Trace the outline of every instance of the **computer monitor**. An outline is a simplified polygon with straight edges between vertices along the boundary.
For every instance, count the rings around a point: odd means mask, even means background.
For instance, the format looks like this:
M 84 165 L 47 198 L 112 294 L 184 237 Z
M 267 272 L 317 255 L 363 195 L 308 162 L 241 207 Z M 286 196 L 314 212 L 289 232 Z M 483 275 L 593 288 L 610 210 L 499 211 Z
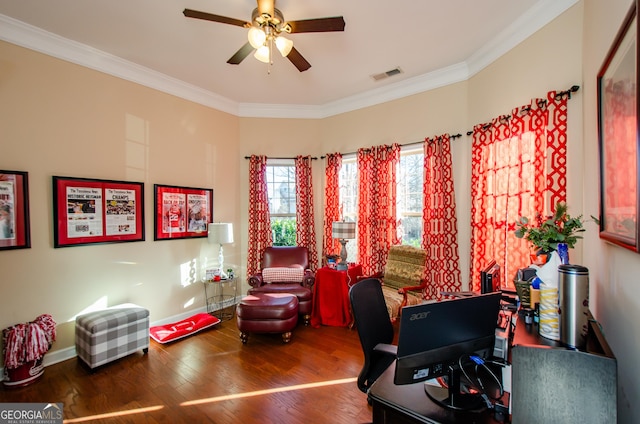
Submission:
M 481 270 L 480 276 L 481 282 L 481 292 L 482 294 L 500 291 L 501 289 L 501 279 L 500 266 L 493 259 L 488 266 Z
M 448 408 L 458 410 L 481 410 L 484 402 L 481 396 L 463 393 L 460 386 L 460 364 L 465 363 L 473 356 L 485 360 L 492 356 L 495 340 L 495 333 L 499 315 L 501 294 L 495 292 L 406 307 L 402 309 L 398 340 L 398 347 L 394 381 L 397 385 L 410 384 L 445 376 L 448 377 L 448 388 L 437 387 L 427 382 L 424 386 L 428 396 L 437 403 Z

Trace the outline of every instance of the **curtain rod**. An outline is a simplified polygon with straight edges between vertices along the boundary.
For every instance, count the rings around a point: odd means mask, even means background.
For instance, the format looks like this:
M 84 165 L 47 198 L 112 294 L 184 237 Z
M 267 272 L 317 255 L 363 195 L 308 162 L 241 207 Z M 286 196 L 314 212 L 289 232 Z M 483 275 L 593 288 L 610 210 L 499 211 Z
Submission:
M 282 160 L 294 160 L 298 157 L 267 157 L 267 159 Z M 315 157 L 311 157 L 311 160 L 316 160 L 319 158 Z M 252 156 L 246 156 L 243 158 L 248 159 L 252 158 L 250 157 Z M 305 157 L 307 156 L 302 156 Z
M 426 141 L 424 140 L 420 140 L 422 141 L 408 142 L 410 143 L 400 144 L 401 147 L 422 144 Z M 463 136 L 459 133 L 454 135 L 450 135 L 450 138 L 453 139 L 458 138 Z M 348 155 L 357 154 L 357 152 L 350 152 L 346 153 L 340 153 L 343 155 Z M 324 155 L 319 158 L 323 159 L 327 157 L 326 156 Z M 440 137 L 436 137 L 436 138 L 441 139 L 441 135 Z M 365 149 L 363 150 L 367 150 L 369 149 Z
M 555 98 L 563 97 L 561 96 L 567 95 L 570 100 L 571 96 L 571 93 L 577 92 L 581 86 L 576 85 L 572 85 L 568 90 L 557 92 Z M 422 141 L 411 142 L 406 144 L 402 144 L 401 146 L 406 146 L 419 144 L 424 143 L 424 140 Z M 450 135 L 451 140 L 463 136 L 460 134 Z M 342 155 L 348 155 L 355 154 L 358 152 L 351 152 L 347 153 L 342 153 Z M 465 133 L 468 136 L 473 134 L 473 131 L 469 131 Z M 321 156 L 321 159 L 323 159 L 327 156 Z M 489 125 L 491 124 L 486 124 Z
M 571 93 L 577 92 L 581 86 L 576 85 L 572 85 L 568 90 L 558 92 L 555 97 L 556 99 L 565 95 L 567 95 L 570 100 L 571 98 Z M 401 147 L 415 145 L 424 143 L 424 139 L 420 141 L 411 142 L 404 144 L 400 144 Z M 294 157 L 267 157 L 267 159 L 285 160 L 286 159 L 297 159 Z M 459 133 L 454 135 L 449 135 L 452 140 L 463 136 Z M 342 155 L 350 155 L 357 154 L 357 152 L 350 152 L 346 153 L 342 153 Z M 473 134 L 473 131 L 467 131 L 466 134 L 468 136 Z M 319 157 L 322 159 L 326 158 L 326 154 Z M 245 156 L 245 159 L 250 159 L 250 156 Z M 316 160 L 316 157 L 311 157 L 312 160 Z
M 571 100 L 571 93 L 576 92 L 581 88 L 577 85 L 573 85 L 570 89 L 556 93 L 555 97 L 556 99 L 560 98 L 565 95 L 567 95 L 569 100 L 570 98 Z M 488 128 L 493 124 L 489 123 L 488 123 L 483 125 L 483 129 L 487 129 Z M 468 136 L 473 134 L 473 130 L 469 131 L 467 131 L 466 135 Z M 523 109 L 528 111 L 531 107 L 524 107 Z M 506 119 L 510 119 L 512 115 L 508 115 L 507 114 Z M 542 100 L 541 103 L 546 103 L 546 100 Z

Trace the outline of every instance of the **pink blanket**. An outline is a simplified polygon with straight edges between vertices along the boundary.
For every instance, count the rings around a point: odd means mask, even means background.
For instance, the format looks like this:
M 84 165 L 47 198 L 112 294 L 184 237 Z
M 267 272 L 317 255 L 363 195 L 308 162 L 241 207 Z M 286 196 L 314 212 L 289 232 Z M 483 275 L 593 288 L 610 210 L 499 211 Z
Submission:
M 199 313 L 176 323 L 150 327 L 150 335 L 152 339 L 159 343 L 168 343 L 189 336 L 219 323 L 221 320 L 207 313 Z

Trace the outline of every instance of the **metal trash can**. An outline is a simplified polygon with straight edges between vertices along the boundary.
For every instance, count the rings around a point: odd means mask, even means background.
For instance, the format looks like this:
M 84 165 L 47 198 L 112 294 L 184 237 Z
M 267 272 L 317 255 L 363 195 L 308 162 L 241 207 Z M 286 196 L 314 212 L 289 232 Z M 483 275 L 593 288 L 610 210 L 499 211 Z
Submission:
M 586 338 L 588 325 L 589 303 L 589 285 L 588 268 L 578 265 L 563 264 L 558 266 L 559 278 L 559 304 L 560 326 L 560 341 L 567 346 L 578 349 L 583 349 L 586 344 Z

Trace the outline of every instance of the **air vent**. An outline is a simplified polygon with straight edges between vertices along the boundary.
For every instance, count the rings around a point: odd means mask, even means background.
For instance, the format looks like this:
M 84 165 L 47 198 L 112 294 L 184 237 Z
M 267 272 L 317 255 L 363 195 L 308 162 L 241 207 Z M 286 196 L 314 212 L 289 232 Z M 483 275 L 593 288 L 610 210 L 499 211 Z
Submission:
M 395 68 L 382 73 L 372 75 L 371 78 L 375 81 L 377 81 L 400 74 L 403 72 L 399 66 Z

